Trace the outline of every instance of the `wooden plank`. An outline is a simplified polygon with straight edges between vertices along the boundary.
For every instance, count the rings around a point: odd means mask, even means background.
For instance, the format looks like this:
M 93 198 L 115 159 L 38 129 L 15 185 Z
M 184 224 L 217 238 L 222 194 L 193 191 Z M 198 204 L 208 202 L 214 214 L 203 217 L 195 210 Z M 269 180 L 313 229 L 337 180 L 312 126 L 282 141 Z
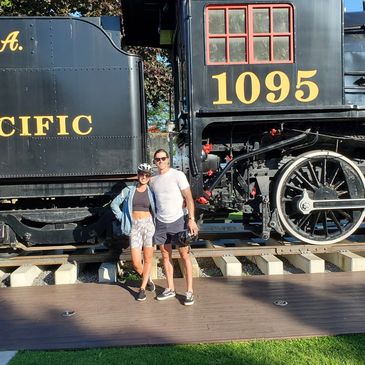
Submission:
M 20 256 L 8 259 L 0 259 L 0 267 L 14 267 L 29 264 L 33 264 L 41 266 L 44 265 L 59 265 L 70 262 L 85 263 L 116 261 L 118 259 L 119 253 L 113 252 L 102 252 L 104 253 L 84 254 L 69 254 L 43 255 L 39 255 L 35 256 L 31 255 L 27 256 Z
M 138 289 L 134 284 L 83 284 L 0 289 L 0 350 L 81 348 L 88 347 L 218 342 L 264 338 L 283 338 L 360 333 L 365 332 L 365 297 L 365 272 L 302 274 L 234 278 L 194 279 L 196 303 L 188 308 L 183 305 L 184 279 L 175 279 L 178 297 L 161 302 L 154 299 L 154 294 L 147 291 L 147 301 L 141 303 L 136 301 L 134 296 Z M 287 301 L 289 305 L 282 307 L 277 306 L 273 303 L 279 299 Z M 162 290 L 165 281 L 156 281 L 158 293 Z M 63 317 L 62 312 L 74 310 L 75 316 Z

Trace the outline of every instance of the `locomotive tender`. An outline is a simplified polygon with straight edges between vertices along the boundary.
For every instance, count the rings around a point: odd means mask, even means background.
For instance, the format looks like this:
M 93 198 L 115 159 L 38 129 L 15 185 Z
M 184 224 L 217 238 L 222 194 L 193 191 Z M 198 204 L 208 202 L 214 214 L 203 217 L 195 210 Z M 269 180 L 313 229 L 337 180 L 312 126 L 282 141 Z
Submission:
M 259 228 L 263 238 L 268 239 L 273 231 L 310 244 L 328 244 L 340 241 L 352 234 L 362 223 L 365 213 L 365 133 L 363 124 L 365 119 L 365 17 L 363 13 L 344 14 L 342 0 L 245 1 L 159 0 L 122 0 L 123 20 L 116 17 L 86 18 L 32 17 L 0 17 L 0 254 L 6 255 L 35 246 L 105 242 L 112 236 L 109 201 L 134 174 L 136 164 L 147 159 L 147 143 L 142 60 L 121 49 L 121 33 L 123 46 L 165 47 L 170 50 L 175 82 L 175 131 L 177 145 L 184 157 L 181 167 L 188 174 L 197 203 L 202 210 L 237 210 L 243 212 L 244 223 Z
M 143 65 L 139 57 L 128 54 L 115 45 L 120 43 L 120 20 L 115 18 L 92 18 L 88 19 L 60 18 L 0 17 L 0 82 L 1 86 L 0 129 L 0 245 L 4 257 L 31 247 L 104 242 L 111 235 L 111 213 L 108 204 L 113 194 L 119 193 L 125 180 L 135 175 L 135 167 L 146 158 L 146 131 L 143 82 Z

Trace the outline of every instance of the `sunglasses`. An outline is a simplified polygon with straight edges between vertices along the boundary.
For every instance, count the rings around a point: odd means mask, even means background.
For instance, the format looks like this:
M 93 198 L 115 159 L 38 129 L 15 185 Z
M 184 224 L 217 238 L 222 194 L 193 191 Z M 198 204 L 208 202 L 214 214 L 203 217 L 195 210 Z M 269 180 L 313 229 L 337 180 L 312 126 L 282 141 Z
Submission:
M 155 162 L 164 161 L 169 157 L 159 157 L 161 158 L 157 157 L 154 159 Z
M 150 178 L 151 176 L 151 174 L 147 173 L 141 173 L 143 172 L 137 174 L 140 175 L 138 176 Z

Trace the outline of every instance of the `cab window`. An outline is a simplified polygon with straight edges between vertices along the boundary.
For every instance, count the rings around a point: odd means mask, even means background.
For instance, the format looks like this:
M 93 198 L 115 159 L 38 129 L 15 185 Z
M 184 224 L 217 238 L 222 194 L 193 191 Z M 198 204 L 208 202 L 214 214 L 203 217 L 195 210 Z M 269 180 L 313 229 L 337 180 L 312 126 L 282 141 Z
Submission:
M 287 4 L 256 4 L 254 5 L 211 5 L 206 7 L 205 12 L 205 28 L 206 64 L 247 64 L 270 63 L 294 63 L 293 24 L 293 9 L 291 5 Z

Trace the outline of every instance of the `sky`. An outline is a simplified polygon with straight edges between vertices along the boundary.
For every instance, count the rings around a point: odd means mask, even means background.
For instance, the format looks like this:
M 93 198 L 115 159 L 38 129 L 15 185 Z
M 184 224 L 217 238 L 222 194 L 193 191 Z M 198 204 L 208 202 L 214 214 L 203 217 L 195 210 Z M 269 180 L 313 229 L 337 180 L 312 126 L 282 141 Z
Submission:
M 344 0 L 345 7 L 347 12 L 356 11 L 361 11 L 363 10 L 362 3 L 364 1 L 360 0 Z

